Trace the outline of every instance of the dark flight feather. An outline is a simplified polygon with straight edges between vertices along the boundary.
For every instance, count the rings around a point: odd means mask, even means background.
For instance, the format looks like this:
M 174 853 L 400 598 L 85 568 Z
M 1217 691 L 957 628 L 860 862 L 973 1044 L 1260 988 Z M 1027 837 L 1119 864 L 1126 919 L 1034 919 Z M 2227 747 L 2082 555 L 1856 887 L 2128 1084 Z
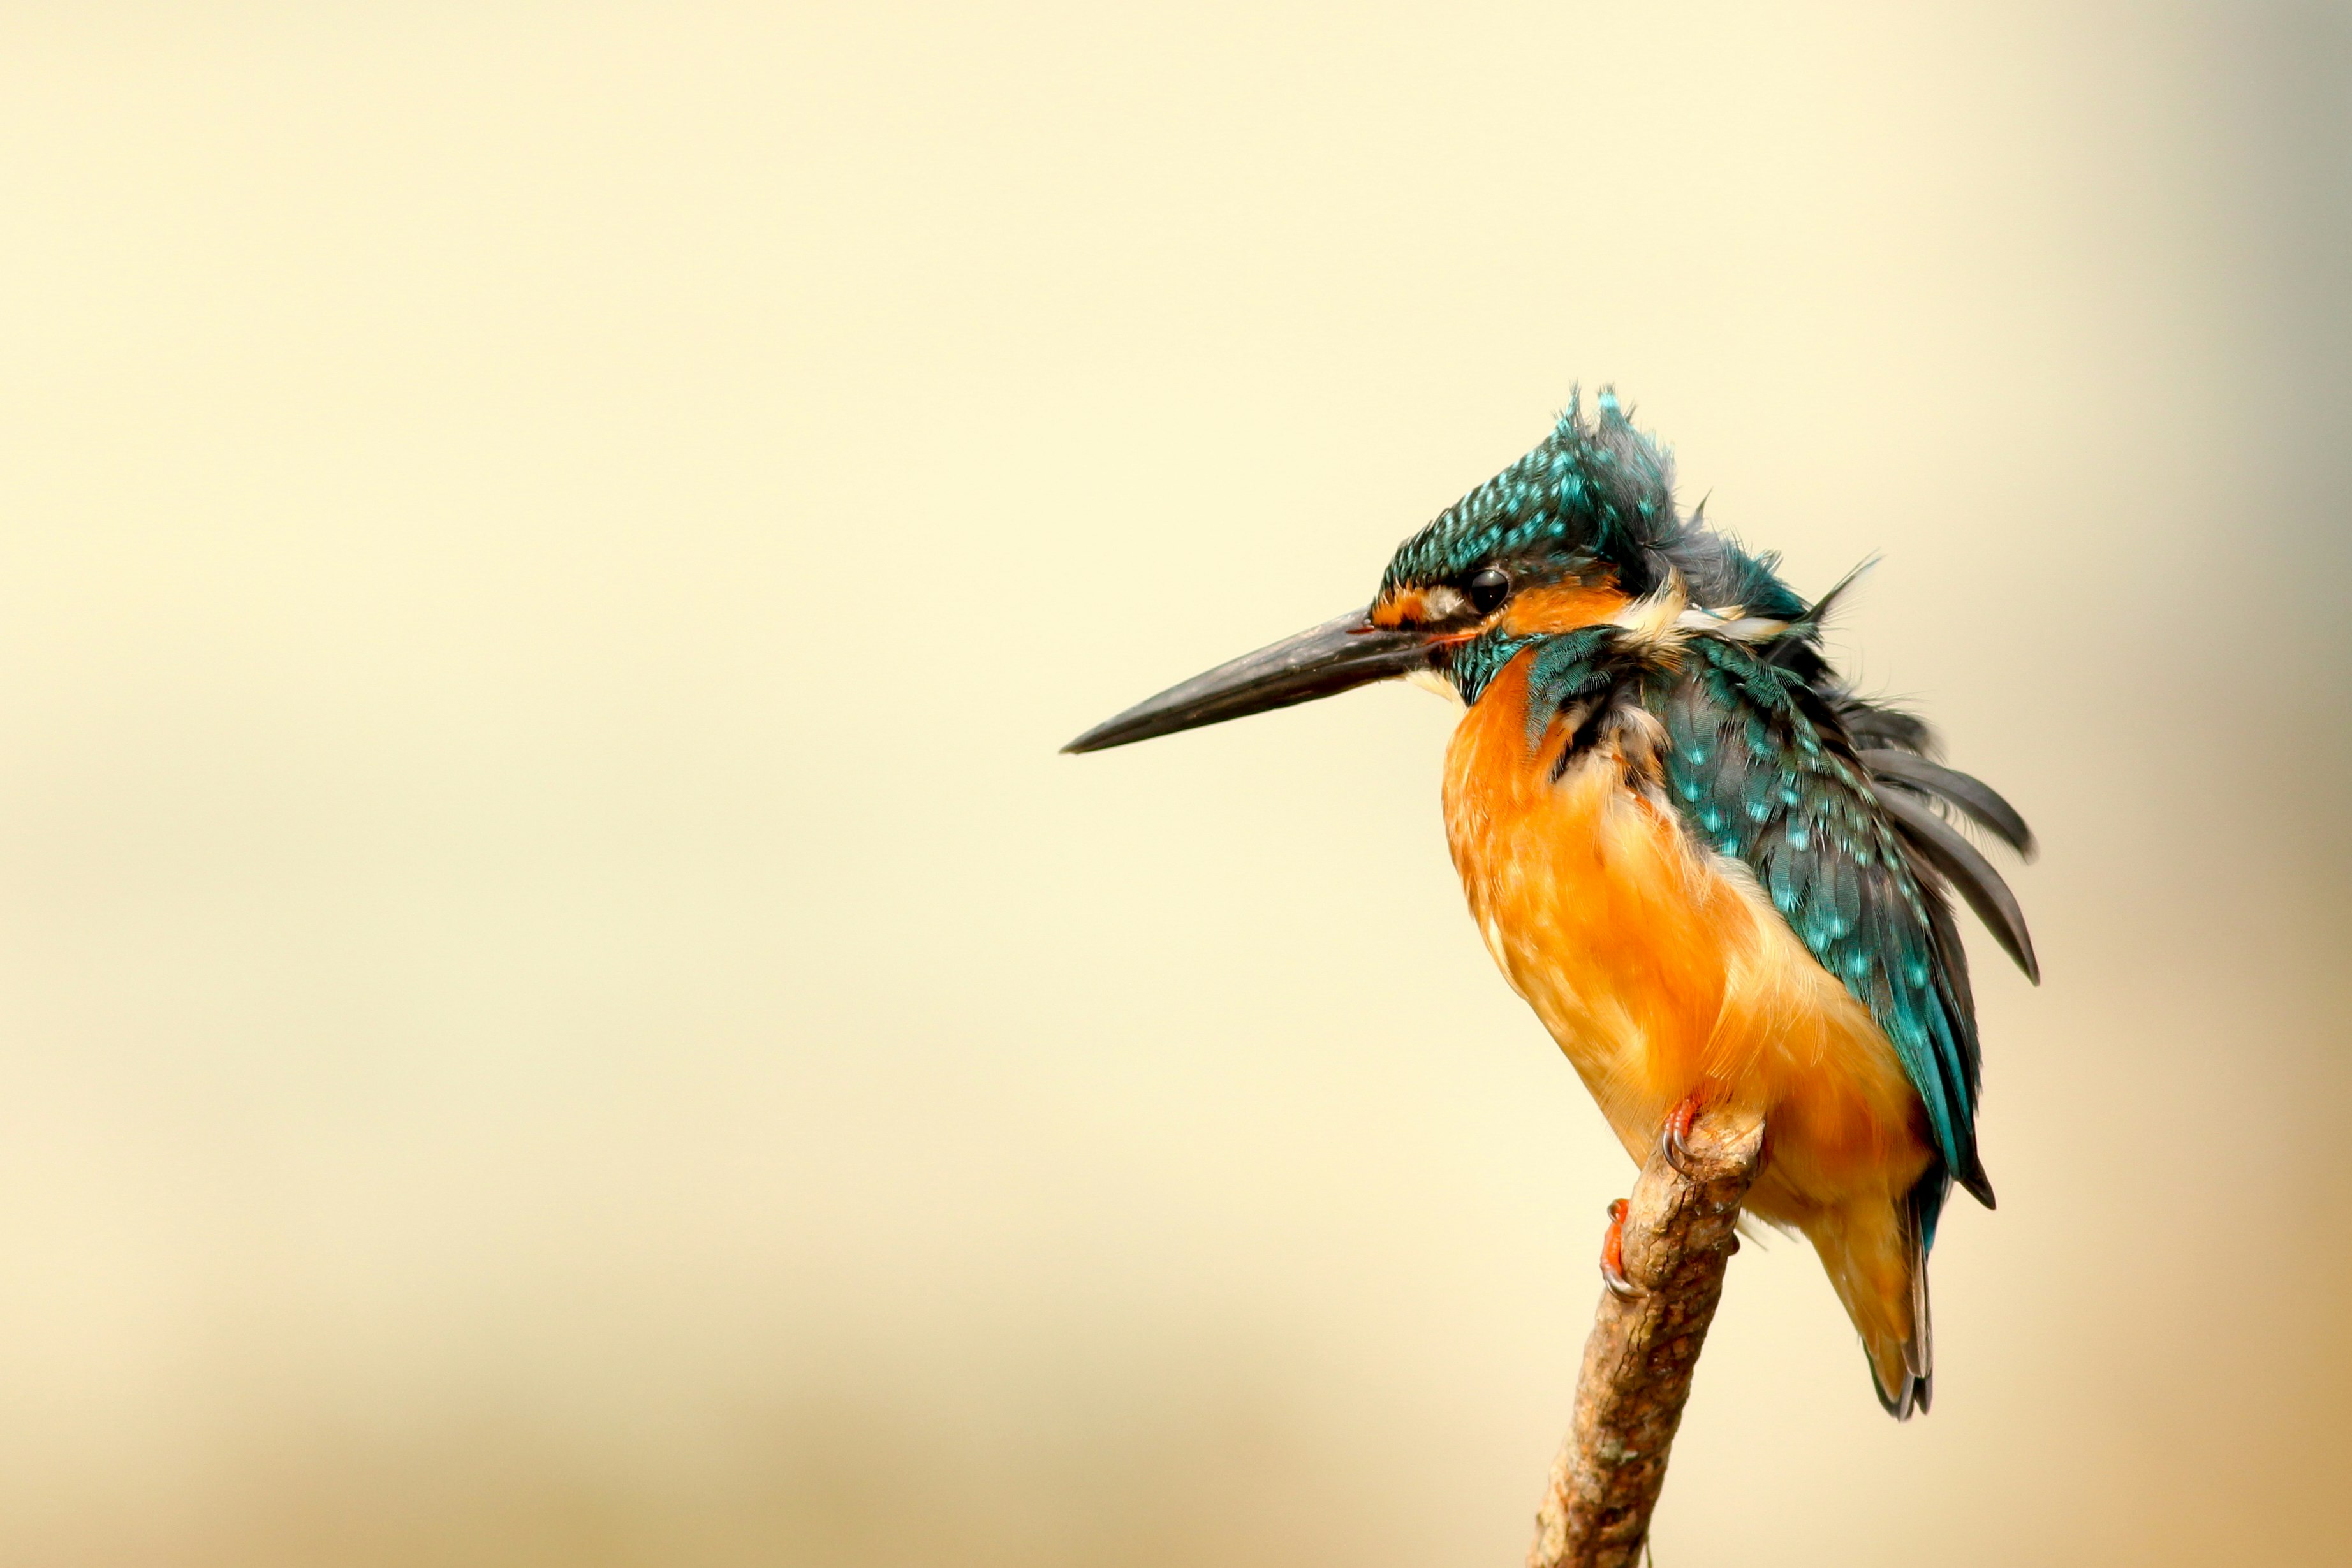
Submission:
M 1829 681 L 1818 688 L 1846 733 L 1858 747 L 1895 749 L 1930 758 L 1937 748 L 1933 728 L 1923 719 L 1884 703 L 1867 700 Z
M 1914 848 L 1948 880 L 1987 926 L 1990 932 L 2034 983 L 2040 983 L 2038 964 L 2021 906 L 1996 870 L 1975 846 L 1920 800 L 1906 790 L 1878 790 L 1878 799 Z
M 1858 757 L 1876 779 L 1902 785 L 1948 802 L 2031 862 L 2038 851 L 2029 825 L 2003 797 L 1978 779 L 1908 751 L 1885 748 L 1863 749 Z

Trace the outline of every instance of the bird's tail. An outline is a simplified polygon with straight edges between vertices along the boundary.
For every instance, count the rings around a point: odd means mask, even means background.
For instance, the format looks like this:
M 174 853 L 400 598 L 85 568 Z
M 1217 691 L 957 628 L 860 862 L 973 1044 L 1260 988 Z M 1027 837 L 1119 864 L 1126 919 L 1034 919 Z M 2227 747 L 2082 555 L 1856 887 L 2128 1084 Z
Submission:
M 1912 1194 L 1893 1199 L 1864 1198 L 1822 1215 L 1808 1229 L 1832 1284 L 1862 1339 L 1874 1390 L 1886 1411 L 1899 1420 L 1928 1408 L 1932 1398 L 1932 1346 L 1927 1262 L 1931 1222 L 1924 1224 Z

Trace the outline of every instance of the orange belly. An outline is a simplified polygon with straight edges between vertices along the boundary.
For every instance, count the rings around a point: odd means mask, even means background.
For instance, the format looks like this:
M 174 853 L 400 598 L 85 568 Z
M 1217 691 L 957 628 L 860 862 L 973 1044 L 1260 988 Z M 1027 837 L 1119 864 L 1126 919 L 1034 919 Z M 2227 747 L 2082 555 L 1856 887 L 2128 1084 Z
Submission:
M 1812 957 L 1742 867 L 1694 842 L 1672 809 L 1633 789 L 1613 754 L 1580 758 L 1557 783 L 1551 770 L 1568 739 L 1557 727 L 1531 747 L 1526 723 L 1526 654 L 1499 674 L 1460 723 L 1448 750 L 1444 798 L 1449 842 L 1474 915 L 1500 968 L 1559 1044 L 1634 1160 L 1646 1159 L 1667 1112 L 1686 1096 L 1753 1109 L 1766 1117 L 1771 1157 L 1748 1204 L 1760 1218 L 1803 1230 L 1814 1240 L 1866 1339 L 1910 1340 L 1909 1267 L 1901 1202 L 1930 1161 L 1924 1109 L 1886 1039 L 1860 1003 Z

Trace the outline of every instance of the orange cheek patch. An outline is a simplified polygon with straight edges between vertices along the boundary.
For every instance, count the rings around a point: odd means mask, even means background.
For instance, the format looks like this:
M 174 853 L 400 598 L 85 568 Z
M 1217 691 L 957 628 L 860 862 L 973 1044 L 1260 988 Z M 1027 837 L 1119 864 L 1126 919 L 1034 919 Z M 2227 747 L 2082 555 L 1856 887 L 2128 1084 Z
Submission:
M 1631 600 L 1607 580 L 1592 585 L 1567 582 L 1528 588 L 1515 594 L 1497 617 L 1477 622 L 1458 632 L 1436 639 L 1444 643 L 1469 641 L 1497 626 L 1510 635 L 1561 634 L 1612 618 Z M 1448 590 L 1444 603 L 1433 604 L 1425 587 L 1411 586 L 1396 589 L 1370 610 L 1370 623 L 1384 628 L 1422 625 L 1462 613 L 1460 596 Z
M 1585 585 L 1563 583 L 1528 589 L 1514 596 L 1503 612 L 1502 627 L 1513 635 L 1552 634 L 1567 632 L 1610 619 L 1631 601 L 1612 584 Z
M 1415 624 L 1427 618 L 1425 597 L 1423 589 L 1408 587 L 1395 591 L 1373 607 L 1370 618 L 1373 625 L 1391 629 L 1408 624 Z

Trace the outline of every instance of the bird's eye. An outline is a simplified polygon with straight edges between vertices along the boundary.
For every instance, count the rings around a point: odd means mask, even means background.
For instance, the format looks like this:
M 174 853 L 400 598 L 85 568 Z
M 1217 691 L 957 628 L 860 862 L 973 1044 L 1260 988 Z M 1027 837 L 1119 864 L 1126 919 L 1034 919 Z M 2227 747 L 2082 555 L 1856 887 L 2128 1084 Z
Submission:
M 1489 614 L 1503 603 L 1509 594 L 1509 580 L 1504 572 L 1495 568 L 1487 568 L 1480 570 L 1471 577 L 1465 585 L 1468 598 L 1473 609 L 1481 615 Z

